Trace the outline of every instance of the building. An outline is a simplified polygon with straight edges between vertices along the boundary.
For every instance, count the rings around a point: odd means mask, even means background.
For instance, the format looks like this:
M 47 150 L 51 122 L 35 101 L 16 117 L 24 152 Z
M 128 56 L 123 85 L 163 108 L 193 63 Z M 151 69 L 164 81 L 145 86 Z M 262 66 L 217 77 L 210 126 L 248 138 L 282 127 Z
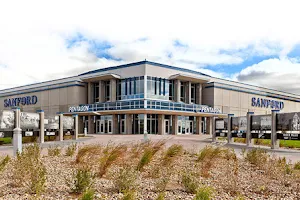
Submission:
M 45 110 L 45 118 L 62 112 L 66 115 L 78 114 L 80 117 L 79 121 L 80 133 L 86 126 L 88 133 L 111 134 L 139 134 L 147 132 L 151 134 L 198 134 L 212 131 L 213 122 L 212 117 L 226 117 L 228 113 L 237 116 L 244 116 L 250 111 L 256 114 L 270 114 L 272 109 L 278 109 L 284 112 L 291 112 L 300 111 L 300 95 L 293 94 L 213 77 L 199 72 L 172 66 L 146 61 L 142 61 L 123 65 L 98 69 L 71 77 L 22 86 L 8 89 L 0 90 L 0 110 L 10 109 L 12 107 L 19 106 L 23 112 L 34 112 L 38 110 Z

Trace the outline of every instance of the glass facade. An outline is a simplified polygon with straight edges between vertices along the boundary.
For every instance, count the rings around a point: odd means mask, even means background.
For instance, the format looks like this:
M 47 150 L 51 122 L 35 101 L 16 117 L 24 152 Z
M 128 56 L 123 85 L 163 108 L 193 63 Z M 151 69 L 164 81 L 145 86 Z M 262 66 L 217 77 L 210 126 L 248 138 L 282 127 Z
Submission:
M 99 83 L 94 83 L 94 102 L 99 102 L 100 98 L 99 89 Z
M 105 101 L 109 101 L 110 99 L 110 81 L 104 81 L 104 92 L 105 90 L 104 95 L 105 93 L 104 97 Z
M 197 100 L 196 99 L 196 95 L 197 97 L 196 92 L 196 84 L 192 83 L 191 86 L 191 103 L 194 103 L 195 104 Z
M 138 77 L 136 77 L 128 78 L 120 80 L 117 81 L 117 89 L 116 91 L 117 95 L 117 100 L 136 99 L 144 98 L 144 77 L 142 76 Z
M 169 80 L 161 78 L 156 77 L 152 77 L 148 76 L 147 79 L 147 98 L 158 99 L 165 100 L 169 100 Z

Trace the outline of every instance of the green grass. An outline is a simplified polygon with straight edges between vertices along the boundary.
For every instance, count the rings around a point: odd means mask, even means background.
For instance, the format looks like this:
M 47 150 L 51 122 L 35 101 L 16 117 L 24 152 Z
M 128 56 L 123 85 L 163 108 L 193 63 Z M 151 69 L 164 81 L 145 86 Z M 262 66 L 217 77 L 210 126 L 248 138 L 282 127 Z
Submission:
M 300 140 L 280 140 L 280 147 L 291 148 L 300 148 Z M 269 139 L 254 139 L 254 142 L 256 145 L 271 146 L 271 140 Z M 244 138 L 234 138 L 234 142 L 241 143 L 246 143 L 246 139 Z
M 0 139 L 1 144 L 3 140 L 3 144 L 11 144 L 12 142 L 12 138 L 8 137 L 4 138 L 0 138 Z

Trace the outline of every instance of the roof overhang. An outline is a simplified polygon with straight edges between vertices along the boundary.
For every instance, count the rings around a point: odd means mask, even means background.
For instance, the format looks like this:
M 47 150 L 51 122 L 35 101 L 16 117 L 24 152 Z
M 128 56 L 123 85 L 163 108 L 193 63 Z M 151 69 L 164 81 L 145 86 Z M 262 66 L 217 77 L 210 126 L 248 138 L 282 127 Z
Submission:
M 183 81 L 190 81 L 196 83 L 206 83 L 210 81 L 210 78 L 206 76 L 199 75 L 195 76 L 183 74 L 176 74 L 169 77 L 170 80 L 175 80 L 175 79 Z
M 83 77 L 81 79 L 86 82 L 93 82 L 103 80 L 118 79 L 122 78 L 120 76 L 120 75 L 110 73 L 108 74 L 95 75 L 91 76 Z

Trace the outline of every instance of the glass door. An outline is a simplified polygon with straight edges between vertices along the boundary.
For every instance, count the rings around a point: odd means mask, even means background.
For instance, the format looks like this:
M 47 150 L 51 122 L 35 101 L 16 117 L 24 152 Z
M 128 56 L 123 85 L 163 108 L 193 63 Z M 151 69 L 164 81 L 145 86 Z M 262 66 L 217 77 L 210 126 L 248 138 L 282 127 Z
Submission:
M 97 120 L 96 123 L 96 134 L 100 134 L 100 121 L 102 120 Z
M 191 120 L 189 120 L 189 134 L 193 134 L 193 129 L 194 125 L 193 127 L 193 121 Z
M 178 128 L 177 126 L 178 130 L 178 135 L 181 135 L 182 133 L 182 121 L 180 120 L 178 120 Z
M 99 133 L 102 134 L 106 133 L 105 132 L 105 126 L 104 128 L 105 124 L 105 121 L 103 120 L 99 120 L 100 122 L 100 129 Z
M 107 120 L 107 121 L 106 125 L 109 126 L 105 129 L 107 129 L 107 133 L 110 134 L 112 134 L 112 120 Z
M 169 134 L 170 130 L 170 123 L 169 119 L 166 119 L 164 120 L 165 124 L 165 134 Z
M 125 120 L 126 119 L 121 119 L 120 129 L 120 133 L 122 134 L 126 134 L 126 124 L 124 123 L 126 123 Z

